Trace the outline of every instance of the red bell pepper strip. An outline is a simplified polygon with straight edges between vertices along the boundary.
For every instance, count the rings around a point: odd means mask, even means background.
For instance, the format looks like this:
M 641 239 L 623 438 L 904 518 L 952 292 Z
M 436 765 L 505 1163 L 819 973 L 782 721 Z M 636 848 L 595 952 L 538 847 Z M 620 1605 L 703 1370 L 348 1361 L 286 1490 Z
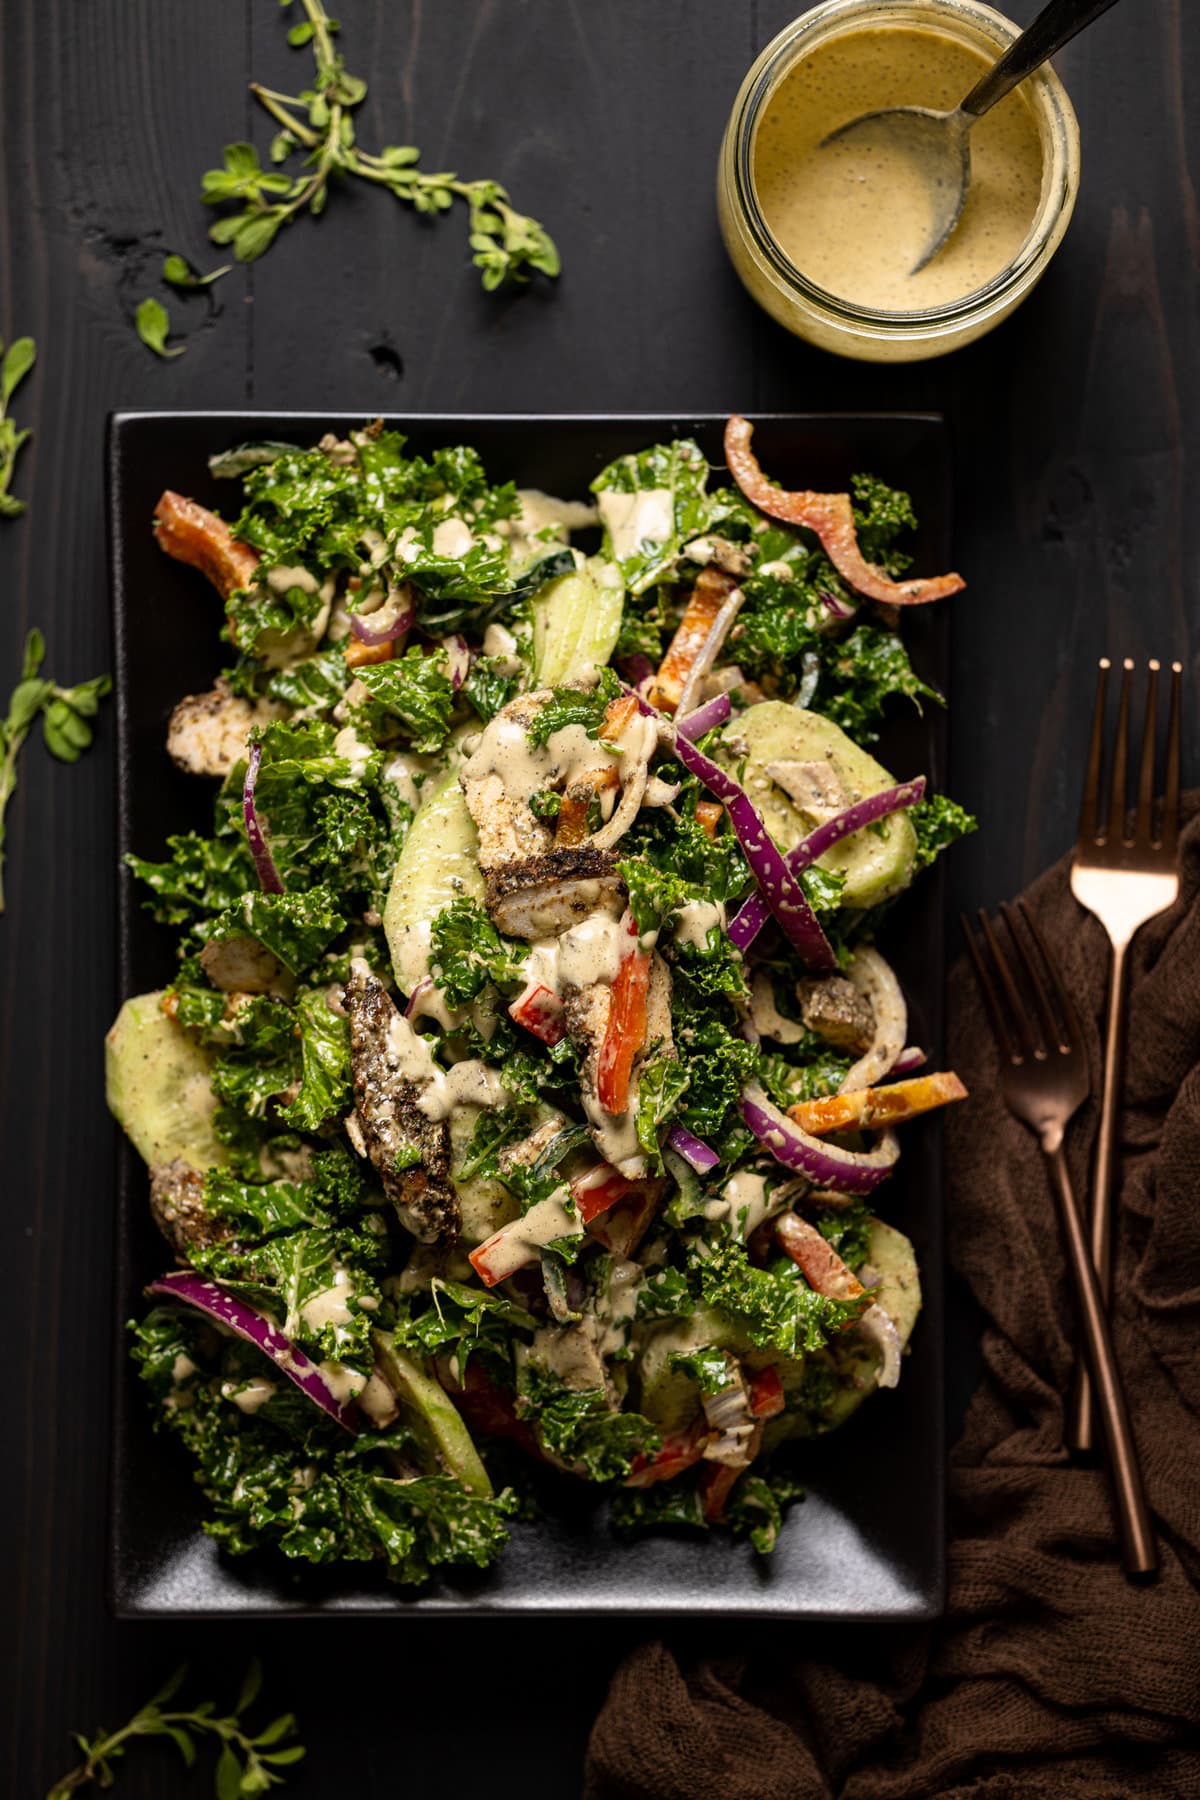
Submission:
M 585 1224 L 605 1212 L 633 1191 L 640 1184 L 623 1176 L 608 1163 L 600 1163 L 571 1183 L 571 1193 L 580 1217 Z
M 761 1420 L 776 1416 L 784 1410 L 785 1402 L 781 1379 L 776 1368 L 768 1367 L 748 1377 L 749 1403 L 751 1414 Z
M 227 601 L 234 592 L 249 586 L 259 562 L 258 552 L 233 537 L 227 525 L 214 514 L 196 502 L 166 489 L 155 508 L 155 537 L 160 547 L 172 558 L 199 569 Z
M 923 603 L 945 598 L 961 590 L 966 582 L 956 573 L 929 578 L 895 580 L 866 560 L 859 546 L 849 494 L 825 494 L 807 490 L 788 492 L 766 478 L 750 447 L 754 427 L 742 416 L 733 415 L 726 425 L 724 444 L 727 464 L 739 488 L 751 502 L 768 515 L 815 533 L 833 565 L 855 591 L 877 601 L 894 604 Z
M 785 1212 L 774 1221 L 774 1235 L 781 1248 L 796 1262 L 809 1286 L 822 1295 L 842 1301 L 851 1301 L 860 1298 L 865 1291 L 861 1283 L 815 1226 L 791 1212 Z
M 566 1031 L 563 999 L 543 984 L 531 983 L 526 989 L 509 1007 L 509 1017 L 551 1048 L 561 1041 Z
M 633 1459 L 623 1485 L 636 1488 L 645 1488 L 660 1481 L 672 1479 L 699 1461 L 711 1434 L 701 1423 L 684 1434 L 676 1434 L 665 1438 L 658 1451 L 648 1456 L 643 1452 L 637 1453 Z
M 604 1110 L 615 1117 L 628 1110 L 630 1078 L 634 1059 L 644 1043 L 647 1029 L 647 1001 L 650 971 L 650 955 L 639 949 L 635 924 L 630 917 L 627 927 L 630 933 L 611 992 L 610 1009 L 598 1060 L 597 1095 Z

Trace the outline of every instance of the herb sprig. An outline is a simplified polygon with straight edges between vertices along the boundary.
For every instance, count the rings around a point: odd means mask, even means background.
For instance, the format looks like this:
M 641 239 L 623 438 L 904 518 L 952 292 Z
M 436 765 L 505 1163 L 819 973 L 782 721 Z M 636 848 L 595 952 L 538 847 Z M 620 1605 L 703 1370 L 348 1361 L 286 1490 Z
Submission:
M 206 1700 L 189 1709 L 167 1710 L 187 1676 L 186 1666 L 179 1668 L 164 1685 L 126 1724 L 112 1734 L 100 1730 L 92 1741 L 80 1733 L 73 1734 L 85 1760 L 52 1787 L 46 1800 L 61 1800 L 94 1781 L 101 1788 L 110 1788 L 115 1778 L 114 1762 L 123 1756 L 134 1738 L 168 1737 L 176 1744 L 188 1769 L 195 1764 L 197 1741 L 207 1736 L 219 1740 L 221 1747 L 215 1771 L 216 1800 L 234 1800 L 261 1793 L 285 1780 L 278 1770 L 296 1763 L 306 1754 L 303 1744 L 283 1741 L 295 1735 L 296 1721 L 291 1713 L 282 1714 L 252 1737 L 243 1728 L 243 1718 L 258 1696 L 262 1680 L 261 1666 L 256 1658 L 249 1666 L 232 1713 L 218 1717 L 213 1703 Z
M 43 634 L 35 628 L 27 635 L 20 682 L 12 692 L 7 716 L 0 723 L 0 914 L 4 909 L 5 816 L 7 805 L 16 786 L 18 756 L 39 715 L 42 719 L 44 741 L 50 753 L 63 762 L 74 763 L 92 742 L 93 731 L 88 721 L 97 714 L 100 699 L 111 690 L 111 679 L 107 674 L 65 689 L 38 674 L 46 652 Z
M 7 412 L 8 405 L 18 386 L 33 366 L 36 356 L 35 342 L 30 336 L 14 339 L 6 351 L 0 339 L 0 517 L 15 518 L 25 511 L 25 503 L 10 494 L 9 489 L 18 452 L 31 435 L 29 429 L 19 430 Z
M 208 204 L 237 206 L 209 230 L 214 243 L 231 246 L 238 262 L 253 261 L 267 251 L 280 229 L 305 210 L 317 216 L 325 209 L 333 175 L 355 176 L 385 188 L 397 199 L 428 216 L 448 212 L 459 198 L 469 207 L 469 243 L 485 289 L 527 281 L 535 270 L 553 278 L 561 268 L 558 251 L 541 223 L 515 210 L 504 187 L 492 180 L 463 181 L 453 172 L 428 173 L 419 167 L 420 151 L 412 146 L 387 146 L 374 155 L 357 144 L 353 114 L 367 96 L 367 82 L 348 71 L 332 40 L 339 28 L 319 0 L 300 0 L 306 18 L 292 26 L 288 39 L 294 47 L 310 46 L 314 61 L 313 84 L 297 95 L 287 95 L 253 82 L 250 91 L 280 127 L 269 150 L 274 169 L 263 169 L 253 145 L 238 142 L 225 147 L 223 167 L 204 174 L 201 199 Z M 298 173 L 283 172 L 282 165 L 300 151 L 304 156 Z

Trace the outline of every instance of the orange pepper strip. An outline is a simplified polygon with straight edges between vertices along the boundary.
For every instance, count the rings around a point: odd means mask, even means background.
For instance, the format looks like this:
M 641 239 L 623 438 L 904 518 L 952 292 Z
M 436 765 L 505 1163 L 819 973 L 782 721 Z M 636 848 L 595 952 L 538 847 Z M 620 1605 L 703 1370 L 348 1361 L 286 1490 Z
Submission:
M 194 501 L 170 490 L 165 490 L 156 506 L 154 531 L 159 546 L 172 558 L 199 569 L 227 601 L 234 592 L 248 586 L 258 565 L 258 553 L 233 537 L 227 525 L 214 514 Z
M 750 447 L 754 427 L 742 416 L 734 415 L 727 422 L 724 444 L 727 464 L 739 488 L 750 501 L 769 516 L 814 532 L 835 568 L 857 592 L 877 601 L 895 604 L 920 604 L 948 597 L 965 587 L 964 579 L 955 573 L 930 578 L 895 580 L 866 560 L 859 546 L 850 495 L 843 493 L 829 495 L 808 490 L 787 492 L 766 477 Z
M 710 840 L 714 841 L 724 808 L 719 802 L 702 801 L 697 804 L 695 814 L 697 822 Z
M 344 654 L 345 662 L 349 668 L 354 668 L 385 663 L 394 657 L 396 646 L 396 640 L 386 640 L 376 645 L 370 645 L 352 635 L 347 639 Z
M 737 585 L 735 578 L 712 566 L 702 570 L 648 696 L 649 703 L 668 713 L 674 713 L 682 694 L 689 670 L 708 638 L 714 622 L 723 604 Z
M 638 711 L 638 701 L 631 695 L 620 695 L 609 703 L 598 735 L 601 741 L 616 742 Z
M 598 1060 L 597 1095 L 604 1110 L 615 1117 L 628 1109 L 630 1080 L 633 1061 L 644 1042 L 647 1028 L 647 1002 L 651 957 L 638 948 L 635 928 L 630 920 L 631 940 L 624 953 L 612 988 L 609 1014 Z
M 583 843 L 588 835 L 588 811 L 595 796 L 619 785 L 617 769 L 613 766 L 603 770 L 592 771 L 573 784 L 562 797 L 557 820 L 555 847 L 570 847 Z
M 789 1115 L 804 1131 L 817 1136 L 848 1129 L 865 1129 L 898 1123 L 938 1107 L 967 1098 L 967 1091 L 956 1074 L 947 1071 L 883 1086 L 823 1097 L 794 1105 L 788 1109 Z

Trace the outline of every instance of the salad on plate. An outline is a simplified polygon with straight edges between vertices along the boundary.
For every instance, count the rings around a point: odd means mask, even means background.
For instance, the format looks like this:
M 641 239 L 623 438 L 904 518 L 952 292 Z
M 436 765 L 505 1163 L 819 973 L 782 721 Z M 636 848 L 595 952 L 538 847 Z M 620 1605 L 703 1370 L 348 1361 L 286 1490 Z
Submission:
M 236 495 L 228 521 L 168 490 L 153 523 L 161 550 L 203 573 L 222 598 L 228 665 L 210 692 L 181 699 L 167 726 L 167 753 L 215 793 L 212 831 L 170 836 L 162 860 L 127 859 L 154 917 L 178 934 L 178 966 L 165 989 L 125 1000 L 106 1042 L 109 1104 L 148 1167 L 149 1207 L 166 1245 L 132 1348 L 156 1421 L 192 1456 L 211 1535 L 234 1554 L 265 1547 L 314 1563 L 375 1561 L 406 1583 L 447 1564 L 491 1564 L 513 1519 L 555 1504 L 565 1477 L 603 1486 L 613 1529 L 730 1527 L 768 1552 L 798 1486 L 787 1447 L 838 1427 L 877 1389 L 895 1387 L 921 1302 L 913 1245 L 879 1213 L 905 1121 L 964 1095 L 908 1038 L 905 997 L 874 937 L 892 902 L 973 821 L 919 778 L 898 782 L 871 752 L 889 706 L 941 700 L 914 672 L 897 626 L 907 607 L 951 596 L 961 578 L 911 574 L 901 540 L 915 522 L 907 496 L 863 475 L 846 495 L 784 491 L 759 469 L 748 421 L 731 418 L 719 470 L 686 438 L 618 457 L 581 501 L 496 483 L 469 445 L 410 456 L 402 434 L 375 425 L 315 445 L 246 444 L 213 461 Z

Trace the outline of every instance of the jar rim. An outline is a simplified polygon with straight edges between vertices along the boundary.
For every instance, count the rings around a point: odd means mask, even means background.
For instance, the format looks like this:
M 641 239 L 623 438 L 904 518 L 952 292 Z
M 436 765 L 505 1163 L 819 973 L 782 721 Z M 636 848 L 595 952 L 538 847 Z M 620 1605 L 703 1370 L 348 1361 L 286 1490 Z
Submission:
M 935 335 L 959 329 L 1007 302 L 1023 284 L 1031 283 L 1056 247 L 1075 203 L 1071 164 L 1079 164 L 1078 122 L 1064 86 L 1048 63 L 1027 78 L 1033 109 L 1050 150 L 1048 177 L 1029 233 L 1012 261 L 986 284 L 952 301 L 921 309 L 887 310 L 860 305 L 833 294 L 805 276 L 786 255 L 768 227 L 755 190 L 751 160 L 756 129 L 766 100 L 803 57 L 846 25 L 874 18 L 890 27 L 923 23 L 974 27 L 976 32 L 1003 51 L 1019 34 L 1021 28 L 982 0 L 892 0 L 884 7 L 882 0 L 821 0 L 778 33 L 763 49 L 745 78 L 731 117 L 732 170 L 739 207 L 756 247 L 778 279 L 814 307 L 849 327 L 888 336 Z

